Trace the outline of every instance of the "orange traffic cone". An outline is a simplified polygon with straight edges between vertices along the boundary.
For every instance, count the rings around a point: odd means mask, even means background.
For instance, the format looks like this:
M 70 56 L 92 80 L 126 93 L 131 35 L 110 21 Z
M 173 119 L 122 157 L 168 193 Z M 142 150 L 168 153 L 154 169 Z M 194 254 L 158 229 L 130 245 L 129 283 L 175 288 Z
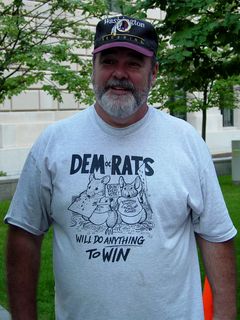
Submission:
M 211 288 L 208 280 L 206 276 L 205 278 L 203 292 L 203 298 L 204 316 L 204 320 L 212 320 L 213 318 L 213 297 Z

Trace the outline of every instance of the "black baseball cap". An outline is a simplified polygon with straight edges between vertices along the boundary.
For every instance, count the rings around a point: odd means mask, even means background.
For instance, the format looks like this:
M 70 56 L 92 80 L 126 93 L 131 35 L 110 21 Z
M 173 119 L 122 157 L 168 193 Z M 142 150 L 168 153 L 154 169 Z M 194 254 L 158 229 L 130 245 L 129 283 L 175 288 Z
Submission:
M 94 49 L 93 54 L 97 53 L 104 50 L 115 47 L 125 47 L 136 51 L 146 56 L 151 57 L 154 55 L 156 56 L 158 45 L 158 37 L 156 31 L 151 23 L 146 21 L 133 18 L 126 16 L 117 16 L 103 19 L 97 24 L 94 42 Z

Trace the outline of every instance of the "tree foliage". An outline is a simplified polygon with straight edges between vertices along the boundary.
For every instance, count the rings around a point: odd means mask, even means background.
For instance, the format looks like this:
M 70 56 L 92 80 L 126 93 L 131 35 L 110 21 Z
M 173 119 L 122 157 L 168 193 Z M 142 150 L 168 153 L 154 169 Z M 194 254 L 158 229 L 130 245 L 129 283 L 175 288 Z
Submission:
M 170 110 L 194 111 L 203 110 L 203 121 L 202 134 L 205 139 L 206 125 L 206 110 L 211 107 L 222 105 L 221 100 L 223 97 L 223 89 L 240 83 L 240 9 L 238 0 L 182 0 L 178 1 L 170 0 L 149 0 L 137 2 L 136 6 L 132 9 L 129 8 L 133 13 L 141 16 L 146 16 L 147 9 L 159 8 L 167 13 L 164 20 L 159 22 L 156 26 L 160 41 L 159 55 L 160 75 L 157 85 L 152 94 L 152 101 L 162 101 L 162 107 L 169 107 Z M 191 99 L 186 100 L 182 92 L 189 92 Z M 234 100 L 233 91 L 224 90 L 227 95 L 232 94 L 232 102 Z M 202 92 L 201 99 L 195 92 Z M 174 95 L 178 98 L 171 99 Z M 234 103 L 230 107 L 236 106 Z
M 92 43 L 93 36 L 89 27 L 89 22 L 92 17 L 100 17 L 106 13 L 106 4 L 104 0 L 87 1 L 69 0 L 34 1 L 14 0 L 12 1 L 0 1 L 0 103 L 6 99 L 18 94 L 32 85 L 38 83 L 42 86 L 42 89 L 46 91 L 61 102 L 61 89 L 72 92 L 77 100 L 88 103 L 92 95 L 92 91 L 89 86 L 91 74 L 91 65 L 89 60 L 85 59 L 79 54 L 80 50 L 90 48 Z M 78 71 L 74 70 L 73 65 L 78 66 Z
M 125 13 L 142 18 L 146 18 L 148 9 L 162 9 L 165 13 L 164 20 L 155 22 L 160 42 L 158 56 L 160 71 L 157 83 L 150 96 L 150 103 L 161 102 L 161 108 L 167 107 L 171 113 L 203 110 L 203 125 L 202 134 L 205 139 L 206 123 L 206 110 L 211 107 L 228 107 L 233 108 L 236 104 L 234 93 L 232 87 L 240 82 L 240 10 L 238 0 L 153 0 L 130 2 L 121 0 L 111 2 Z M 92 17 L 101 17 L 107 14 L 111 8 L 107 7 L 105 0 L 86 1 L 70 0 L 35 1 L 17 0 L 0 2 L 0 102 L 27 89 L 33 84 L 40 83 L 43 89 L 60 101 L 62 88 L 74 94 L 75 98 L 84 103 L 90 103 L 92 96 L 92 91 L 89 85 L 91 74 L 91 62 L 79 54 L 79 50 L 90 48 L 94 39 L 89 26 Z M 72 69 L 72 65 L 78 65 L 78 71 Z M 186 97 L 186 91 L 191 98 Z M 200 96 L 195 93 L 202 92 Z

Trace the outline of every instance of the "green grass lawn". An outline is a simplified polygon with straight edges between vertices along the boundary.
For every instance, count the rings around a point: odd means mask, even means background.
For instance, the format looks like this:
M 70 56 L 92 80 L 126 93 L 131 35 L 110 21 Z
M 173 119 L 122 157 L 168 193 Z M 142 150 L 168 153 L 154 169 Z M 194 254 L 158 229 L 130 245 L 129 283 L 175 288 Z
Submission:
M 41 268 L 39 284 L 38 293 L 39 320 L 54 320 L 54 286 L 52 262 L 52 230 L 50 230 L 43 241 L 42 254 Z M 0 304 L 6 309 L 8 309 L 6 284 L 5 279 L 6 270 L 5 269 L 5 263 L 3 258 L 5 255 L 6 242 L 7 230 L 7 226 L 3 224 L 3 218 L 9 206 L 9 201 L 0 202 L 0 236 L 1 234 L 0 243 Z
M 52 230 L 45 237 L 43 242 L 42 259 L 39 288 L 38 300 L 39 314 L 39 320 L 54 320 L 54 285 L 52 269 L 52 251 L 51 247 L 52 237 Z M 232 219 L 236 228 L 240 231 L 240 190 L 240 186 L 232 185 L 230 176 L 224 176 L 219 178 L 224 197 Z M 8 310 L 5 280 L 5 265 L 4 261 L 7 231 L 7 226 L 2 222 L 9 205 L 9 201 L 0 202 L 0 278 L 0 304 Z M 240 270 L 240 232 L 239 232 L 235 239 L 237 258 L 238 270 Z M 240 272 L 238 272 L 238 320 L 240 320 Z
M 237 261 L 238 275 L 238 294 L 237 298 L 238 304 L 238 315 L 237 320 L 240 320 L 240 185 L 232 185 L 231 178 L 227 176 L 223 176 L 219 178 L 219 179 L 223 194 L 229 211 L 231 217 L 235 226 L 238 231 L 238 233 L 235 238 L 235 244 Z

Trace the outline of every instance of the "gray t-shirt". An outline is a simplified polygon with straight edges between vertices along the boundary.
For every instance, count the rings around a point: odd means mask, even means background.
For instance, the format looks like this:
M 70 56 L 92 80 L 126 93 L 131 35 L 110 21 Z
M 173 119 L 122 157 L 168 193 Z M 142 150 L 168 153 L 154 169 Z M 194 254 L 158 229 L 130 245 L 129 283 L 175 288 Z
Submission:
M 100 119 L 92 106 L 72 117 L 58 122 L 48 127 L 35 143 L 27 159 L 13 200 L 5 221 L 37 235 L 47 232 L 51 224 L 54 229 L 53 251 L 56 292 L 56 320 L 108 320 L 177 320 L 203 320 L 200 274 L 194 232 L 199 233 L 204 239 L 214 242 L 222 242 L 234 237 L 236 231 L 229 216 L 219 187 L 211 157 L 205 144 L 196 132 L 189 124 L 150 107 L 144 118 L 135 124 L 123 129 L 111 127 Z

